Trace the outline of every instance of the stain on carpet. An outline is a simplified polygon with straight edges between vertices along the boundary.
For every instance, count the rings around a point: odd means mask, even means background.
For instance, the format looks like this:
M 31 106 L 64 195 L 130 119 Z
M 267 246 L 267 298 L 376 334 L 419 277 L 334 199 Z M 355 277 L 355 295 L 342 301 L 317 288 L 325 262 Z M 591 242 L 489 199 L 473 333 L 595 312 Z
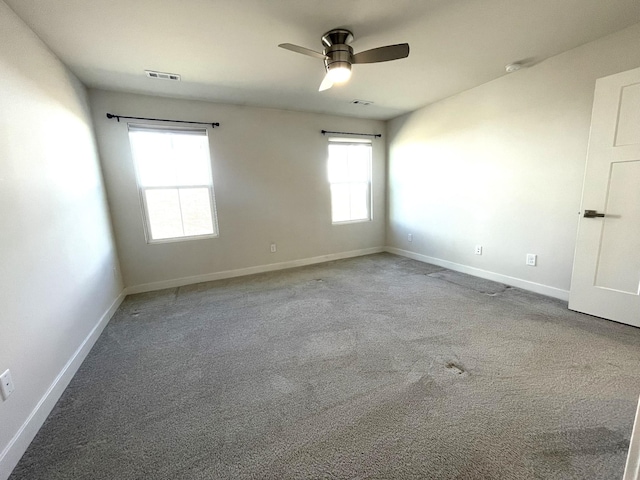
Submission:
M 495 296 L 504 292 L 512 287 L 503 284 L 453 271 L 449 270 L 440 271 L 428 274 L 429 277 L 438 279 L 482 293 L 492 296 Z
M 542 446 L 540 454 L 546 456 L 566 456 L 578 454 L 590 454 L 611 453 L 628 449 L 629 443 L 622 434 L 604 427 L 577 429 L 546 433 L 535 436 L 538 441 L 536 443 Z
M 465 369 L 461 366 L 460 365 L 453 362 L 450 362 L 446 364 L 446 368 L 450 370 L 453 373 L 460 375 L 464 373 L 465 373 Z
M 619 457 L 623 463 L 629 444 L 622 434 L 604 427 L 594 427 L 596 428 L 572 429 L 555 432 L 548 432 L 532 436 L 533 443 L 539 446 L 532 456 L 533 463 L 537 478 L 563 478 L 572 469 L 575 461 L 588 462 L 587 458 L 591 457 L 596 461 L 604 456 L 610 456 Z

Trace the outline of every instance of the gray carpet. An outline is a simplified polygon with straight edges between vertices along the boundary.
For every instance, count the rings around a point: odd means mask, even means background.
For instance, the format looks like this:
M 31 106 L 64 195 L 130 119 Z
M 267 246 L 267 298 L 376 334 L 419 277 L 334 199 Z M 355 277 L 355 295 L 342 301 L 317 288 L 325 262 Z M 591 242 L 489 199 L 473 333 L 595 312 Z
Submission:
M 452 479 L 621 479 L 640 387 L 640 329 L 568 311 L 563 302 L 388 254 L 381 254 L 306 267 L 129 296 L 122 304 L 14 472 L 11 479 L 295 479 L 300 478 L 371 479 L 417 478 Z

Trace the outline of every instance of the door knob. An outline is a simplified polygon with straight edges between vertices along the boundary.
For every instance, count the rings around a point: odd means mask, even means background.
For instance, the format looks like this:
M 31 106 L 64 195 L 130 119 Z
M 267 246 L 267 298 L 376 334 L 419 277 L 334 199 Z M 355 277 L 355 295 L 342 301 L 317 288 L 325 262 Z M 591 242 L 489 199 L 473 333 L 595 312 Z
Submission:
M 583 216 L 586 218 L 592 218 L 601 217 L 605 217 L 605 214 L 603 213 L 599 213 L 595 210 L 585 210 Z

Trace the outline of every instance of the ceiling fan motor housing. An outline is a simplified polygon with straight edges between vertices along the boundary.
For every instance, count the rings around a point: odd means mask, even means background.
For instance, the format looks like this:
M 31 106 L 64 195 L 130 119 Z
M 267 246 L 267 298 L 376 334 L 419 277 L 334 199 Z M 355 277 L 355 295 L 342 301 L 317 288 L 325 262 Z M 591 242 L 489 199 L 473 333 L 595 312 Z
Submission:
M 337 44 L 330 47 L 326 48 L 324 52 L 327 57 L 324 61 L 325 65 L 327 71 L 337 68 L 345 68 L 350 70 L 353 57 L 353 49 L 349 45 L 343 44 Z
M 326 70 L 328 72 L 333 69 L 343 68 L 351 71 L 351 65 L 353 61 L 353 48 L 347 44 L 354 40 L 353 34 L 349 30 L 343 29 L 335 29 L 325 33 L 322 37 L 322 43 L 326 46 L 323 52 L 327 57 L 324 61 Z

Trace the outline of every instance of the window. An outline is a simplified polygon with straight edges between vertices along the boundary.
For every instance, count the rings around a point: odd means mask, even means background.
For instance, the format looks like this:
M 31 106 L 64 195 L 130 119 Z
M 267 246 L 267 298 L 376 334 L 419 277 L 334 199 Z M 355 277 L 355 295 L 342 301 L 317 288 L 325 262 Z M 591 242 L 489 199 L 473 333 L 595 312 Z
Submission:
M 136 125 L 129 124 L 129 135 L 145 222 L 145 229 L 148 243 L 152 243 L 194 238 L 212 237 L 218 234 L 207 132 L 206 129 L 183 129 Z
M 332 222 L 339 223 L 371 220 L 371 179 L 372 145 L 367 141 L 359 142 L 351 140 L 344 140 L 334 139 L 329 141 L 328 173 L 331 192 Z

